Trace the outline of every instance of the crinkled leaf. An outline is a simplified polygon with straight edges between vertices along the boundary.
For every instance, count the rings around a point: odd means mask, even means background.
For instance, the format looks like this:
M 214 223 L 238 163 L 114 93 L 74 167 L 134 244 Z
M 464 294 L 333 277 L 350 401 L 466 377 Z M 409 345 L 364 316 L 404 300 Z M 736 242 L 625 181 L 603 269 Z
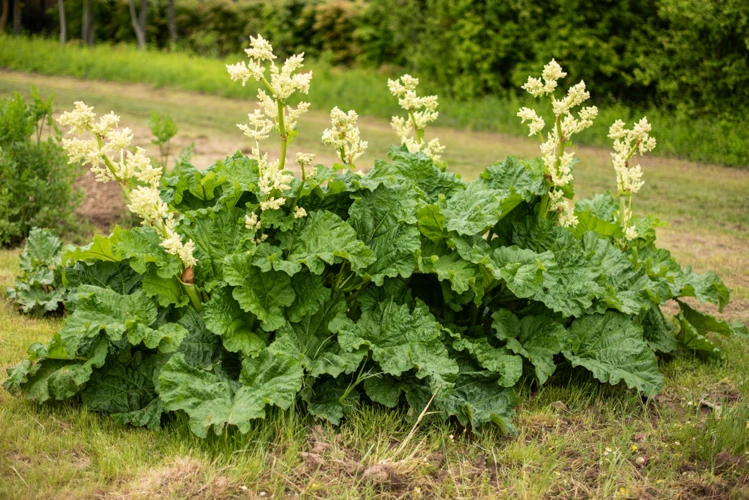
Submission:
M 350 374 L 356 370 L 367 352 L 367 347 L 362 347 L 349 351 L 342 349 L 329 327 L 330 322 L 335 318 L 345 314 L 347 307 L 346 302 L 340 294 L 321 305 L 319 310 L 281 329 L 277 335 L 277 342 L 279 346 L 285 346 L 288 353 L 298 353 L 301 357 L 303 366 L 311 377 L 317 378 L 325 374 L 337 377 L 342 373 Z
M 590 371 L 594 377 L 602 382 L 615 385 L 622 381 L 630 388 L 637 389 L 646 395 L 651 397 L 663 387 L 663 378 L 658 369 L 656 357 L 644 340 L 642 329 L 626 315 L 616 312 L 608 312 L 604 314 L 589 315 L 576 319 L 568 330 L 570 341 L 563 349 L 564 354 L 573 366 L 582 366 Z
M 440 326 L 423 302 L 418 301 L 412 313 L 407 304 L 399 305 L 392 302 L 381 303 L 376 309 L 364 311 L 360 319 L 355 323 L 348 318 L 338 317 L 329 325 L 331 330 L 338 333 L 338 341 L 345 351 L 352 352 L 363 346 L 368 346 L 371 350 L 373 360 L 377 362 L 385 373 L 398 376 L 412 369 L 417 370 L 416 374 L 418 378 L 430 377 L 430 382 L 434 389 L 438 387 L 448 390 L 458 370 L 457 363 L 449 357 L 447 351 L 441 341 L 442 333 Z
M 255 319 L 252 314 L 244 312 L 238 303 L 232 296 L 232 291 L 228 286 L 213 291 L 210 301 L 204 305 L 203 316 L 206 327 L 221 337 L 224 347 L 230 352 L 240 352 L 244 355 L 253 357 L 258 355 L 266 345 L 265 336 L 254 332 L 252 328 Z
M 162 369 L 159 378 L 159 390 L 166 409 L 171 411 L 184 410 L 190 418 L 190 428 L 197 436 L 206 437 L 210 428 L 217 434 L 221 434 L 226 426 L 236 425 L 242 433 L 248 433 L 252 419 L 264 418 L 266 405 L 275 405 L 283 409 L 290 407 L 302 385 L 303 370 L 298 360 L 282 352 L 273 351 L 271 346 L 254 359 L 246 358 L 238 381 L 231 380 L 217 365 L 208 370 L 191 367 L 181 354 L 174 354 Z
M 641 324 L 645 341 L 654 352 L 669 353 L 674 351 L 679 347 L 679 343 L 666 322 L 666 320 L 658 305 L 652 305 L 642 316 Z
M 142 278 L 142 287 L 143 291 L 147 296 L 155 298 L 161 307 L 167 307 L 171 305 L 178 307 L 183 307 L 189 303 L 189 298 L 185 292 L 177 277 L 175 276 L 164 278 L 160 276 L 155 268 L 150 268 Z
M 123 362 L 114 354 L 109 355 L 104 366 L 94 372 L 81 395 L 84 404 L 89 410 L 110 413 L 117 422 L 156 429 L 160 427 L 161 418 L 163 407 L 155 390 L 153 379 L 156 358 L 137 351 L 127 362 Z
M 273 331 L 283 326 L 286 320 L 284 313 L 287 307 L 294 303 L 295 293 L 291 285 L 291 281 L 288 275 L 277 271 L 263 272 L 252 264 L 252 256 L 245 254 L 234 254 L 226 257 L 224 265 L 224 278 L 230 285 L 235 286 L 233 295 L 243 310 L 254 314 L 261 322 L 261 327 L 266 331 Z
M 366 272 L 379 287 L 386 277 L 402 276 L 407 278 L 413 273 L 415 266 L 415 252 L 420 248 L 419 233 L 416 215 L 417 203 L 404 187 L 390 190 L 381 187 L 373 192 L 364 194 L 353 203 L 349 211 L 350 217 L 349 222 L 355 228 L 359 238 L 375 253 L 377 260 L 366 268 Z
M 61 257 L 62 241 L 51 230 L 47 229 L 34 228 L 30 231 L 26 240 L 25 247 L 20 257 L 20 268 L 27 273 L 31 272 L 40 267 L 54 267 L 60 265 L 61 261 Z
M 296 296 L 294 301 L 288 309 L 288 318 L 290 322 L 297 322 L 302 320 L 306 316 L 314 314 L 320 309 L 321 305 L 329 299 L 331 295 L 331 290 L 324 286 L 320 276 L 307 273 L 303 273 L 294 277 L 292 281 L 292 287 Z
M 480 266 L 462 258 L 458 252 L 450 249 L 446 245 L 424 242 L 420 251 L 417 255 L 418 265 L 421 272 L 429 274 L 435 274 L 440 281 L 449 281 L 452 289 L 459 294 L 472 289 L 476 294 L 478 303 L 483 296 L 485 283 L 487 280 Z
M 119 248 L 120 236 L 122 232 L 119 226 L 115 226 L 113 232 L 108 236 L 94 235 L 92 243 L 88 245 L 71 249 L 63 253 L 62 260 L 62 264 L 67 265 L 81 261 L 91 262 L 96 261 L 106 261 L 117 262 L 122 260 L 122 253 Z
M 103 366 L 106 359 L 109 346 L 109 342 L 102 338 L 95 341 L 87 359 L 66 360 L 62 359 L 43 359 L 34 363 L 28 360 L 24 361 L 9 372 L 10 378 L 4 382 L 4 386 L 11 392 L 16 393 L 21 392 L 24 398 L 32 401 L 43 402 L 50 400 L 62 400 L 67 399 L 77 394 L 89 380 L 94 369 Z
M 121 295 L 112 290 L 88 285 L 79 286 L 76 296 L 76 308 L 72 315 L 68 317 L 59 334 L 67 346 L 77 346 L 81 337 L 94 337 L 101 331 L 105 332 L 110 339 L 114 341 L 120 340 L 125 332 L 139 325 L 147 327 L 156 321 L 157 313 L 157 305 L 140 290 L 130 295 Z M 68 349 L 69 354 L 74 354 L 74 350 Z
M 142 276 L 135 272 L 127 262 L 94 261 L 89 264 L 85 262 L 77 262 L 74 266 L 66 268 L 64 274 L 64 284 L 68 287 L 75 288 L 85 285 L 92 285 L 104 288 L 109 288 L 123 295 L 130 294 L 141 285 Z
M 549 377 L 554 373 L 556 366 L 553 360 L 554 356 L 562 350 L 563 343 L 566 339 L 566 330 L 564 326 L 550 318 L 543 316 L 526 316 L 519 320 L 510 310 L 502 309 L 492 315 L 493 320 L 492 327 L 500 340 L 506 341 L 506 345 L 509 350 L 526 358 L 533 365 L 539 384 L 544 384 Z
M 691 324 L 682 311 L 676 317 L 681 330 L 677 333 L 676 337 L 684 348 L 694 352 L 698 351 L 706 354 L 720 358 L 726 357 L 713 342 L 704 336 Z
M 678 301 L 683 316 L 702 336 L 706 333 L 711 332 L 726 336 L 730 336 L 736 334 L 740 336 L 746 334 L 746 327 L 740 323 L 729 323 L 702 312 L 696 310 L 684 302 Z
M 499 190 L 494 189 L 481 182 L 475 182 L 468 185 L 466 189 L 447 200 L 442 211 L 445 218 L 445 226 L 448 231 L 454 231 L 462 235 L 471 235 L 483 233 L 498 222 L 502 213 L 501 204 L 504 198 L 510 195 Z M 518 196 L 518 202 L 522 201 Z
M 145 274 L 149 264 L 153 264 L 157 270 L 158 275 L 163 278 L 169 278 L 176 275 L 180 272 L 181 266 L 179 259 L 175 256 L 168 253 L 161 245 L 161 239 L 154 229 L 144 226 L 121 232 L 118 247 L 122 254 L 122 259 L 128 259 L 132 268 L 139 274 Z
M 437 406 L 446 416 L 456 416 L 462 425 L 470 425 L 475 428 L 489 422 L 493 422 L 498 425 L 503 433 L 512 435 L 517 432 L 512 422 L 514 414 L 514 406 L 518 403 L 513 389 L 501 388 L 498 383 L 498 375 L 484 371 L 461 371 L 448 398 L 436 400 Z
M 179 226 L 180 233 L 195 243 L 195 256 L 198 261 L 198 271 L 210 285 L 209 290 L 219 282 L 223 281 L 223 265 L 225 256 L 240 250 L 243 233 L 247 231 L 244 226 L 244 211 L 233 207 L 220 206 L 215 208 L 201 209 L 186 213 Z
M 142 342 L 148 349 L 157 349 L 163 353 L 171 353 L 177 351 L 183 341 L 188 334 L 187 329 L 180 325 L 175 323 L 166 323 L 155 329 L 140 324 L 133 328 L 128 333 L 128 340 L 132 345 L 136 345 Z
M 363 242 L 358 239 L 356 230 L 332 212 L 324 211 L 314 211 L 300 221 L 294 232 L 290 231 L 279 235 L 282 249 L 288 251 L 287 262 L 306 265 L 312 273 L 320 275 L 324 271 L 326 263 L 331 265 L 344 259 L 349 262 L 354 270 L 364 269 L 375 261 L 375 255 Z
M 349 389 L 350 381 L 343 377 L 328 380 L 311 388 L 307 404 L 307 408 L 311 415 L 321 418 L 326 419 L 334 425 L 339 425 L 344 415 L 350 412 L 359 399 L 359 392 L 354 388 Z
M 417 212 L 418 226 L 421 233 L 430 240 L 434 242 L 439 241 L 447 236 L 447 232 L 445 228 L 445 217 L 440 210 L 438 206 L 434 204 L 430 204 L 419 208 Z
M 475 339 L 468 337 L 464 337 L 456 334 L 456 338 L 453 342 L 453 348 L 458 351 L 462 351 L 470 353 L 482 368 L 499 375 L 498 384 L 503 387 L 512 387 L 518 382 L 522 375 L 523 368 L 522 357 L 513 354 L 506 348 L 502 347 L 498 348 L 491 345 L 486 338 Z

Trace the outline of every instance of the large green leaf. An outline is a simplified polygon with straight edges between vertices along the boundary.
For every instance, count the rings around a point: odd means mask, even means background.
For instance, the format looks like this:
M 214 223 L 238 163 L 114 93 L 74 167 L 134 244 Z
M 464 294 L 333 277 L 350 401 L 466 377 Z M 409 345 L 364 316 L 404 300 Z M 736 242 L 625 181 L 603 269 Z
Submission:
M 74 266 L 66 268 L 64 272 L 64 283 L 66 287 L 75 288 L 85 285 L 92 285 L 104 288 L 108 288 L 122 295 L 130 294 L 140 286 L 143 277 L 134 271 L 127 262 L 94 261 L 90 264 L 83 262 L 78 262 Z
M 575 320 L 569 329 L 570 342 L 563 349 L 564 354 L 573 366 L 582 366 L 590 371 L 597 380 L 615 385 L 622 381 L 630 388 L 637 389 L 646 395 L 651 397 L 663 387 L 663 378 L 658 369 L 656 357 L 644 340 L 641 328 L 626 315 L 616 312 L 608 312 L 604 314 L 589 315 Z
M 302 273 L 295 276 L 292 282 L 292 287 L 296 296 L 294 301 L 288 309 L 287 317 L 290 322 L 297 322 L 308 316 L 316 313 L 321 307 L 331 296 L 331 290 L 324 286 L 320 276 L 307 273 Z
M 63 359 L 43 359 L 36 362 L 26 360 L 12 369 L 8 370 L 9 378 L 3 384 L 6 389 L 13 393 L 22 393 L 24 398 L 32 401 L 43 402 L 50 400 L 64 400 L 70 398 L 79 393 L 90 378 L 94 368 L 101 368 L 104 364 L 108 353 L 109 343 L 105 338 L 99 338 L 94 341 L 87 353 L 78 352 L 76 358 L 71 360 Z
M 695 327 L 686 317 L 683 311 L 676 316 L 680 329 L 676 336 L 684 348 L 693 352 L 701 352 L 705 354 L 721 358 L 725 358 L 725 354 L 710 340 L 701 334 Z
M 63 253 L 62 262 L 66 266 L 81 261 L 89 262 L 98 261 L 106 261 L 117 262 L 122 260 L 122 253 L 119 248 L 120 236 L 122 232 L 119 226 L 115 226 L 113 232 L 108 236 L 94 235 L 92 243 L 88 245 L 71 249 Z
M 359 393 L 357 389 L 349 387 L 350 381 L 343 377 L 327 380 L 321 384 L 317 384 L 308 390 L 309 394 L 307 398 L 307 408 L 310 414 L 320 418 L 326 419 L 334 425 L 339 425 L 345 414 L 350 413 L 356 403 L 359 399 Z
M 482 267 L 468 260 L 462 258 L 459 253 L 443 244 L 436 244 L 425 240 L 417 257 L 419 269 L 422 273 L 435 274 L 440 281 L 449 281 L 451 288 L 459 294 L 471 289 L 476 293 L 476 301 L 479 302 L 483 296 L 485 284 L 492 278 L 483 272 Z
M 233 380 L 216 364 L 208 370 L 190 366 L 181 354 L 174 354 L 162 369 L 159 378 L 159 390 L 166 409 L 171 411 L 184 410 L 190 418 L 190 428 L 197 436 L 206 437 L 211 428 L 216 434 L 221 434 L 227 426 L 237 426 L 242 433 L 248 432 L 252 420 L 265 417 L 266 405 L 275 405 L 283 409 L 290 407 L 302 385 L 303 371 L 299 360 L 273 348 L 263 350 L 257 358 L 245 358 L 239 380 Z
M 659 306 L 653 304 L 645 313 L 641 315 L 641 324 L 643 331 L 643 335 L 650 348 L 655 352 L 669 353 L 675 351 L 679 346 L 679 342 L 672 332 Z
M 128 340 L 133 346 L 142 343 L 149 349 L 157 349 L 163 353 L 171 353 L 177 351 L 183 340 L 187 337 L 189 333 L 186 328 L 176 323 L 166 323 L 154 329 L 141 324 L 137 325 L 128 332 Z
M 484 371 L 471 371 L 469 367 L 463 367 L 448 398 L 436 399 L 437 408 L 443 411 L 445 415 L 457 417 L 461 424 L 465 426 L 470 425 L 475 428 L 492 421 L 499 426 L 503 433 L 511 435 L 517 433 L 512 421 L 517 400 L 513 389 L 501 388 L 498 383 L 498 375 Z
M 433 390 L 441 389 L 448 391 L 458 370 L 457 363 L 449 357 L 446 349 L 441 341 L 442 329 L 423 302 L 418 301 L 412 313 L 407 304 L 399 305 L 392 302 L 381 302 L 376 309 L 365 311 L 356 323 L 347 318 L 340 316 L 330 323 L 330 329 L 338 334 L 338 340 L 343 349 L 352 353 L 364 346 L 370 347 L 372 359 L 377 362 L 384 373 L 399 376 L 408 371 L 414 369 L 418 378 L 429 377 Z
M 226 282 L 235 287 L 232 294 L 243 310 L 254 314 L 261 322 L 261 327 L 266 331 L 273 331 L 284 325 L 286 321 L 284 311 L 295 301 L 295 293 L 291 285 L 291 280 L 287 274 L 276 271 L 263 272 L 258 268 L 252 265 L 252 256 L 245 254 L 233 254 L 226 257 L 224 265 L 224 275 Z
M 112 290 L 88 285 L 80 286 L 75 296 L 76 308 L 72 315 L 68 317 L 60 332 L 60 336 L 69 354 L 73 355 L 82 337 L 93 337 L 103 330 L 112 341 L 119 341 L 127 331 L 140 327 L 147 328 L 157 320 L 157 308 L 155 302 L 147 297 L 141 290 L 129 295 L 122 295 Z
M 448 231 L 454 231 L 462 235 L 471 235 L 483 233 L 498 222 L 503 212 L 501 206 L 503 200 L 508 194 L 502 191 L 492 188 L 481 182 L 475 182 L 468 185 L 466 189 L 447 200 L 442 210 L 445 220 L 445 226 Z
M 299 266 L 306 265 L 312 273 L 320 275 L 324 271 L 326 263 L 331 265 L 340 262 L 344 259 L 349 262 L 353 270 L 362 270 L 374 262 L 376 258 L 374 254 L 363 242 L 358 239 L 356 230 L 336 215 L 328 211 L 314 211 L 297 223 L 295 230 L 283 233 L 279 236 L 282 249 L 288 252 L 287 261 Z
M 696 310 L 684 302 L 678 301 L 683 316 L 702 336 L 706 333 L 711 332 L 726 336 L 736 335 L 743 336 L 747 336 L 747 327 L 739 322 L 730 323 L 705 313 Z
M 244 312 L 237 301 L 232 296 L 232 290 L 228 287 L 223 287 L 213 291 L 210 301 L 204 305 L 203 316 L 206 327 L 216 334 L 221 336 L 224 347 L 230 352 L 240 352 L 244 355 L 253 357 L 258 355 L 266 345 L 265 336 L 254 332 L 252 327 L 255 319 L 252 314 Z
M 163 408 L 153 383 L 153 376 L 156 365 L 156 358 L 137 351 L 128 360 L 121 360 L 117 355 L 111 354 L 107 357 L 106 364 L 94 372 L 81 395 L 83 402 L 89 410 L 110 413 L 117 422 L 159 429 Z
M 161 278 L 169 278 L 176 275 L 180 272 L 181 266 L 179 259 L 175 256 L 168 253 L 161 245 L 161 239 L 154 229 L 144 226 L 121 232 L 118 247 L 123 259 L 128 259 L 132 268 L 139 274 L 145 274 L 149 264 L 153 264 Z
M 282 329 L 278 333 L 277 342 L 279 347 L 284 346 L 289 353 L 298 353 L 301 357 L 303 366 L 311 377 L 317 378 L 323 375 L 329 375 L 336 377 L 343 373 L 349 374 L 357 369 L 367 352 L 367 348 L 363 346 L 349 351 L 342 349 L 336 337 L 331 331 L 329 325 L 336 317 L 344 317 L 347 308 L 347 304 L 342 295 L 337 295 L 322 305 L 319 310 Z
M 25 247 L 20 257 L 20 268 L 25 272 L 29 273 L 40 267 L 53 267 L 61 265 L 61 257 L 62 241 L 51 230 L 47 229 L 34 228 L 30 231 L 26 241 Z
M 554 373 L 556 366 L 553 360 L 554 356 L 561 352 L 567 333 L 563 325 L 545 316 L 526 316 L 519 320 L 510 310 L 503 309 L 494 313 L 492 326 L 498 339 L 505 341 L 509 350 L 524 357 L 533 365 L 539 384 L 544 384 L 549 377 Z
M 490 344 L 487 338 L 482 338 L 476 339 L 468 337 L 464 337 L 456 334 L 453 343 L 453 348 L 457 351 L 463 351 L 471 354 L 479 365 L 491 372 L 499 375 L 498 384 L 503 387 L 512 387 L 518 382 L 522 375 L 523 369 L 522 357 L 513 354 L 506 347 L 495 347 Z
M 161 307 L 167 307 L 171 305 L 178 307 L 183 307 L 189 303 L 189 298 L 185 292 L 183 286 L 180 282 L 178 277 L 174 276 L 166 278 L 161 277 L 155 268 L 150 268 L 142 278 L 142 287 L 143 291 L 147 296 L 155 298 Z
M 420 248 L 419 233 L 416 215 L 417 203 L 405 188 L 387 190 L 382 186 L 372 192 L 364 194 L 353 203 L 349 211 L 350 217 L 349 222 L 355 228 L 359 238 L 375 253 L 377 260 L 366 268 L 366 272 L 378 286 L 381 286 L 385 278 L 399 276 L 408 277 L 413 273 L 415 266 L 415 252 Z
M 220 282 L 224 280 L 223 273 L 224 258 L 228 255 L 241 250 L 242 235 L 246 232 L 244 225 L 244 211 L 233 207 L 219 206 L 215 208 L 201 209 L 186 213 L 179 226 L 179 231 L 195 243 L 195 255 L 198 260 L 197 271 L 206 283 L 204 287 L 210 290 Z

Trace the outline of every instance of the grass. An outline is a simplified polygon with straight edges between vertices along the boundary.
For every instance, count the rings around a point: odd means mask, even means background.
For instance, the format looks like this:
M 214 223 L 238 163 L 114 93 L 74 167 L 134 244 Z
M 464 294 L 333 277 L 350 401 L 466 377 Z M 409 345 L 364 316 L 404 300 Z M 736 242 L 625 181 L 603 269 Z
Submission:
M 0 42 L 4 49 L 0 54 L 0 68 L 51 75 L 63 75 L 84 79 L 147 84 L 160 88 L 174 88 L 233 98 L 245 98 L 255 95 L 255 86 L 244 87 L 229 81 L 223 64 L 240 60 L 242 56 L 229 57 L 226 61 L 196 56 L 185 53 L 141 52 L 132 47 L 100 45 L 92 48 L 76 46 L 60 47 L 56 41 L 37 38 L 32 39 L 0 35 Z M 666 157 L 677 157 L 691 160 L 735 166 L 749 166 L 749 130 L 744 123 L 736 123 L 713 117 L 695 119 L 682 113 L 666 113 L 655 109 L 635 110 L 619 105 L 603 106 L 596 124 L 578 137 L 581 144 L 607 147 L 611 144 L 607 136 L 609 125 L 619 118 L 630 122 L 646 114 L 656 130 L 659 144 L 655 154 Z M 328 110 L 335 106 L 356 110 L 359 114 L 387 118 L 399 112 L 396 101 L 387 91 L 386 78 L 398 75 L 367 69 L 339 69 L 313 63 L 308 66 L 316 73 L 308 99 L 317 110 Z M 528 133 L 515 114 L 522 105 L 534 106 L 534 102 L 528 99 L 490 97 L 466 102 L 442 99 L 440 105 L 440 125 L 479 131 L 499 132 L 520 136 Z M 587 82 L 594 96 L 596 82 Z
M 714 339 L 728 355 L 726 361 L 702 361 L 688 358 L 662 359 L 661 365 L 666 377 L 665 391 L 649 401 L 621 388 L 600 385 L 579 374 L 570 379 L 562 371 L 542 389 L 524 388 L 516 422 L 520 435 L 507 439 L 490 427 L 474 433 L 428 415 L 401 453 L 395 453 L 412 428 L 413 416 L 365 405 L 339 428 L 318 424 L 295 413 L 276 413 L 244 435 L 235 432 L 202 440 L 191 435 L 183 417 L 170 421 L 161 432 L 119 427 L 106 417 L 88 412 L 76 404 L 36 405 L 14 398 L 0 389 L 0 498 L 278 498 L 286 496 L 305 498 L 745 498 L 749 496 L 749 376 L 749 345 L 740 339 Z M 653 213 L 673 224 L 658 235 L 683 263 L 693 263 L 697 270 L 715 269 L 734 290 L 735 301 L 725 317 L 749 322 L 749 261 L 747 256 L 749 209 L 747 171 L 643 157 L 646 185 L 635 201 L 637 211 Z M 67 78 L 0 72 L 0 98 L 12 91 L 27 92 L 31 82 L 45 95 L 55 93 L 58 111 L 81 97 L 104 112 L 114 109 L 135 132 L 138 144 L 148 144 L 146 124 L 150 109 L 171 114 L 180 125 L 179 144 L 196 141 L 197 161 L 204 166 L 215 158 L 248 145 L 233 124 L 243 120 L 248 109 L 234 100 L 137 85 L 80 81 Z M 432 131 L 448 145 L 447 158 L 452 168 L 471 179 L 488 164 L 510 154 L 529 157 L 538 149 L 532 140 L 488 133 L 471 133 L 443 128 Z M 30 342 L 44 341 L 61 326 L 60 319 L 42 320 L 20 316 L 5 302 L 0 303 L 0 367 L 12 366 L 22 359 Z M 581 196 L 613 187 L 613 174 L 607 151 L 579 147 L 576 185 Z M 296 148 L 317 153 L 325 162 L 332 158 L 317 140 L 328 119 L 324 112 L 312 111 L 302 120 Z M 384 154 L 393 136 L 385 119 L 362 118 L 362 133 L 372 146 L 361 167 Z M 18 250 L 1 250 L 0 255 L 0 291 L 11 284 L 18 269 Z M 721 407 L 720 417 L 701 401 Z

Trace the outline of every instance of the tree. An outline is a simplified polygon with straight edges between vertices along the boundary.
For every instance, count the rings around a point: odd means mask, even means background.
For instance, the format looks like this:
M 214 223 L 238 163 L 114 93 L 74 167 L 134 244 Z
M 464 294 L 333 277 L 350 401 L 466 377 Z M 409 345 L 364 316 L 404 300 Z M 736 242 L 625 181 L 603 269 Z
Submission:
M 94 0 L 83 0 L 82 9 L 82 13 L 83 17 L 82 22 L 82 42 L 90 45 L 94 45 L 94 6 L 93 4 Z
M 134 0 L 129 0 L 129 6 L 132 24 L 135 32 L 139 49 L 144 51 L 146 44 L 146 34 L 147 12 L 148 0 L 141 0 L 138 14 L 135 7 Z
M 170 41 L 172 45 L 176 44 L 177 38 L 176 13 L 175 15 L 175 0 L 169 0 L 168 9 L 168 23 L 170 35 Z
M 2 10 L 0 13 L 0 32 L 4 32 L 6 27 L 10 9 L 10 0 L 2 0 Z
M 67 28 L 65 14 L 65 9 L 64 0 L 58 0 L 58 4 L 60 27 L 60 43 L 63 47 L 66 43 L 67 35 Z
M 21 34 L 21 24 L 22 6 L 23 8 L 22 0 L 15 0 L 14 4 L 13 15 L 13 32 L 16 36 Z

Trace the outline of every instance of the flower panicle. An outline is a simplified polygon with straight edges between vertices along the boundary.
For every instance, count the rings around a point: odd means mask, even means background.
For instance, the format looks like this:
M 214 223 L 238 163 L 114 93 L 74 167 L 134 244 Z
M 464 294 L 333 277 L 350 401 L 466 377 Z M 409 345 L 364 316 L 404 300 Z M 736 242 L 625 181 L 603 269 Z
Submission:
M 395 80 L 388 80 L 388 87 L 392 95 L 398 98 L 399 105 L 409 114 L 406 118 L 398 116 L 392 117 L 391 125 L 400 138 L 402 143 L 411 152 L 422 152 L 428 156 L 434 161 L 439 161 L 446 147 L 436 138 L 429 141 L 424 140 L 424 131 L 428 124 L 434 121 L 439 117 L 438 106 L 438 99 L 437 95 L 425 96 L 419 96 L 416 91 L 419 80 L 407 74 Z
M 186 269 L 196 265 L 197 261 L 194 256 L 194 244 L 191 240 L 183 243 L 180 236 L 174 229 L 176 224 L 166 203 L 161 199 L 159 187 L 163 171 L 161 167 L 155 167 L 143 148 L 137 147 L 133 150 L 131 146 L 133 135 L 129 128 L 118 129 L 120 117 L 111 112 L 96 119 L 94 108 L 80 101 L 75 103 L 73 110 L 62 114 L 58 121 L 74 138 L 63 138 L 63 147 L 67 153 L 71 163 L 83 162 L 88 164 L 97 181 L 104 182 L 115 181 L 121 184 L 129 201 L 127 208 L 141 219 L 143 224 L 155 228 L 160 235 L 162 247 L 169 253 L 178 257 Z
M 617 192 L 620 199 L 620 206 L 619 221 L 624 231 L 625 240 L 631 241 L 637 238 L 638 234 L 631 220 L 632 211 L 631 207 L 632 195 L 636 194 L 644 186 L 643 173 L 640 164 L 631 165 L 630 161 L 636 152 L 642 155 L 653 150 L 656 146 L 656 139 L 650 136 L 652 126 L 644 116 L 640 121 L 634 124 L 631 129 L 627 129 L 624 121 L 616 120 L 610 127 L 608 137 L 612 139 L 614 151 L 611 155 L 617 182 Z
M 322 143 L 333 148 L 341 162 L 345 165 L 350 166 L 354 166 L 354 161 L 360 157 L 365 152 L 368 147 L 368 142 L 361 140 L 360 131 L 357 126 L 358 116 L 356 112 L 352 110 L 345 112 L 336 107 L 334 107 L 330 115 L 332 124 L 331 128 L 325 129 L 322 135 Z
M 559 80 L 568 75 L 553 58 L 549 63 L 545 65 L 540 78 L 530 76 L 522 88 L 534 97 L 549 99 L 554 117 L 554 123 L 544 137 L 545 121 L 535 110 L 523 106 L 517 114 L 523 124 L 527 124 L 530 136 L 538 135 L 541 139 L 540 147 L 544 166 L 544 173 L 549 185 L 547 211 L 559 213 L 558 222 L 564 226 L 573 226 L 577 224 L 577 219 L 574 215 L 574 207 L 567 201 L 563 199 L 563 188 L 573 181 L 572 169 L 575 159 L 573 152 L 564 150 L 573 135 L 580 133 L 592 125 L 598 114 L 598 110 L 596 106 L 583 107 L 577 111 L 577 115 L 573 114 L 574 109 L 581 105 L 591 97 L 583 80 L 570 87 L 564 97 L 557 99 L 555 94 L 559 86 Z

